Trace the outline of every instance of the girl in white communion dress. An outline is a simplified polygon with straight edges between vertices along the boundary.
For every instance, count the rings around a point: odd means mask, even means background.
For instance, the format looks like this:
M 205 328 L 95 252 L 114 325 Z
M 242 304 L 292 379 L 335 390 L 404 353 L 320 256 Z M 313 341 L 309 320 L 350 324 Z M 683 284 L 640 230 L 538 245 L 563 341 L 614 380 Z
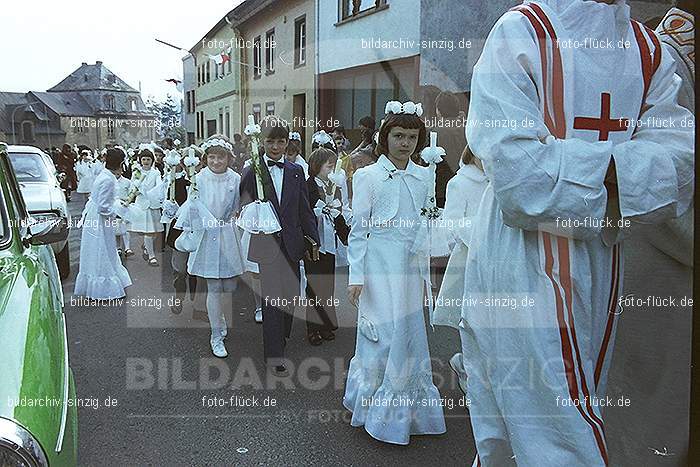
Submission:
M 421 259 L 411 252 L 421 220 L 421 213 L 429 188 L 430 172 L 411 160 L 426 144 L 426 128 L 420 117 L 422 110 L 420 104 L 391 102 L 387 106 L 387 115 L 379 131 L 377 153 L 381 155 L 376 163 L 356 171 L 353 180 L 353 216 L 348 248 L 349 272 L 348 294 L 351 303 L 358 304 L 358 325 L 355 354 L 350 363 L 343 404 L 353 413 L 351 422 L 352 426 L 363 426 L 372 437 L 384 442 L 404 445 L 409 443 L 411 435 L 444 433 L 446 428 L 439 392 L 433 382 L 424 313 L 424 279 L 421 272 Z

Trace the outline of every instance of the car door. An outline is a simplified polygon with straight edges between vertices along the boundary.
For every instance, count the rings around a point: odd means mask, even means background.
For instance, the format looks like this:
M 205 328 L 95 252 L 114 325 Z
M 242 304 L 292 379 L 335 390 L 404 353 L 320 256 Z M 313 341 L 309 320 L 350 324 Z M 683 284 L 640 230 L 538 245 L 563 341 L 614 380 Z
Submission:
M 29 217 L 8 159 L 4 153 L 0 153 L 0 168 L 4 180 L 3 195 L 9 216 L 13 225 L 11 247 L 3 256 L 2 273 L 4 298 L 0 306 L 0 315 L 3 337 L 0 341 L 0 348 L 7 351 L 9 356 L 3 364 L 7 386 L 0 387 L 0 393 L 11 394 L 19 400 L 55 400 L 55 406 L 39 409 L 28 405 L 16 405 L 8 417 L 26 427 L 41 443 L 48 457 L 62 460 L 75 458 L 75 438 L 76 414 L 75 407 L 68 402 L 74 396 L 72 378 L 68 360 L 66 325 L 62 305 L 62 296 L 57 269 L 53 256 L 46 245 L 32 246 L 27 237 Z M 64 450 L 64 438 L 67 444 Z M 69 460 L 65 465 L 72 465 Z

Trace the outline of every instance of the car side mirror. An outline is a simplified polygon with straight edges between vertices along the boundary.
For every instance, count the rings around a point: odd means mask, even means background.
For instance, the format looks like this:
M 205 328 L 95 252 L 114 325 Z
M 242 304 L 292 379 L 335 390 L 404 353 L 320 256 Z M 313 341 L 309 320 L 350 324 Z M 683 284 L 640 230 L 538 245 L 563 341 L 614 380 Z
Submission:
M 68 238 L 69 231 L 67 221 L 65 218 L 57 218 L 31 222 L 28 226 L 28 242 L 32 245 L 46 245 L 62 241 Z

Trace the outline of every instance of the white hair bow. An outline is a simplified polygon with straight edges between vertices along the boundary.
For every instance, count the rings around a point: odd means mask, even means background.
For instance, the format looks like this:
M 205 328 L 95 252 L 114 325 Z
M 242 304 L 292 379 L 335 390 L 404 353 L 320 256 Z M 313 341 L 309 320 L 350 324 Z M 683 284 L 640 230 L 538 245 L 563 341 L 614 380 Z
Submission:
M 320 146 L 324 146 L 326 144 L 331 144 L 334 149 L 336 147 L 335 142 L 331 136 L 323 130 L 321 130 L 313 134 L 312 141 Z
M 389 101 L 386 105 L 385 110 L 385 114 L 400 114 L 415 115 L 420 118 L 423 114 L 423 109 L 422 104 L 409 101 L 403 104 L 397 101 Z

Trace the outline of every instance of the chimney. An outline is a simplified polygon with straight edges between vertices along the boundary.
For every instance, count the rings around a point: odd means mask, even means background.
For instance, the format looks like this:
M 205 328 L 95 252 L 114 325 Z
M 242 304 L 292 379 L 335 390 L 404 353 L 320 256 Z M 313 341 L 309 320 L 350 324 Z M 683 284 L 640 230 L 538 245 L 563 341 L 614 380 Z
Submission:
M 81 66 L 87 66 L 87 63 L 86 62 L 82 62 Z
M 101 66 L 103 62 L 101 61 L 96 61 L 96 65 L 100 66 L 100 64 Z

